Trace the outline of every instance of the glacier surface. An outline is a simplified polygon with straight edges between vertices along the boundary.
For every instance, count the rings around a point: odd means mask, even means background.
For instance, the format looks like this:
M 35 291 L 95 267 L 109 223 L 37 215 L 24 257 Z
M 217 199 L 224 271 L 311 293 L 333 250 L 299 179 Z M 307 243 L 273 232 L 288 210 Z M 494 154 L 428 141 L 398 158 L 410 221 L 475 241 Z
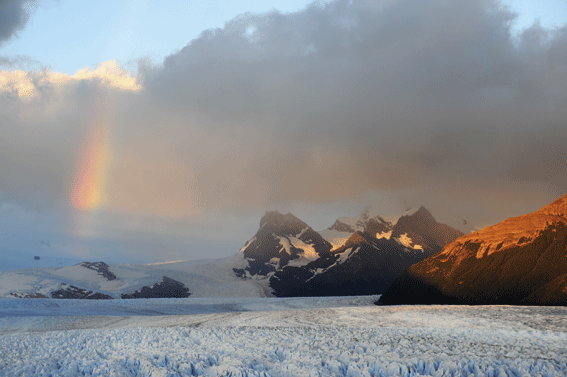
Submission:
M 0 376 L 495 376 L 567 376 L 567 308 L 554 307 L 482 306 L 373 306 L 377 296 L 354 297 L 280 298 L 202 298 L 93 301 L 34 299 L 0 300 Z

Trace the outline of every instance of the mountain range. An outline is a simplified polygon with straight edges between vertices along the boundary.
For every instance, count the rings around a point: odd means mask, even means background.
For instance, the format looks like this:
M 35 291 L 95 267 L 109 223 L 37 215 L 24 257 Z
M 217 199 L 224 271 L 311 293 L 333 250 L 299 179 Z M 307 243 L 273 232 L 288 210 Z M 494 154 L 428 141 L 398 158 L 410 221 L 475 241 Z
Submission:
M 235 274 L 244 279 L 267 279 L 274 295 L 281 297 L 305 296 L 369 295 L 383 293 L 398 275 L 410 266 L 435 253 L 464 233 L 437 222 L 426 208 L 422 206 L 401 216 L 394 225 L 377 215 L 371 216 L 367 209 L 357 217 L 337 219 L 332 226 L 320 232 L 316 232 L 304 222 L 291 214 L 282 214 L 276 211 L 266 213 L 260 222 L 260 227 L 255 236 L 250 239 L 240 251 L 246 264 L 244 268 L 234 268 Z
M 567 194 L 535 212 L 507 219 L 501 223 L 467 234 L 438 222 L 424 206 L 405 211 L 394 223 L 366 210 L 357 216 L 339 218 L 329 228 L 318 232 L 294 215 L 270 211 L 261 218 L 258 231 L 240 250 L 230 257 L 214 260 L 167 262 L 147 265 L 109 265 L 103 262 L 83 262 L 72 266 L 0 271 L 0 298 L 100 299 L 124 299 L 178 297 L 257 297 L 333 296 L 382 294 L 377 304 L 458 304 L 567 305 Z
M 305 296 L 374 294 L 383 292 L 399 274 L 411 265 L 439 251 L 448 242 L 462 233 L 437 222 L 423 206 L 404 213 L 394 224 L 367 210 L 355 217 L 338 218 L 328 229 L 318 232 L 292 214 L 282 214 L 276 211 L 267 212 L 260 221 L 259 230 L 235 255 L 217 260 L 174 262 L 146 265 L 108 265 L 103 262 L 82 262 L 73 266 L 36 268 L 0 272 L 0 297 L 22 298 L 89 299 L 120 299 L 174 297 L 255 296 Z

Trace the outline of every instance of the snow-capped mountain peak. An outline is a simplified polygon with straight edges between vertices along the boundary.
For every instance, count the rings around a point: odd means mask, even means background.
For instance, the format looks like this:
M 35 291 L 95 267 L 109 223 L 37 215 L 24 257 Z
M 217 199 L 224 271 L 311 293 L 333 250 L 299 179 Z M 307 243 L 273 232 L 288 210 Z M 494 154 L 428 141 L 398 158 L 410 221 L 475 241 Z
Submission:
M 284 215 L 277 211 L 267 212 L 261 219 L 259 229 L 255 236 L 240 250 L 249 265 L 244 268 L 238 268 L 234 270 L 239 276 L 252 276 L 256 275 L 267 276 L 272 272 L 289 264 L 295 266 L 304 265 L 331 251 L 332 245 L 304 222 L 290 213 Z

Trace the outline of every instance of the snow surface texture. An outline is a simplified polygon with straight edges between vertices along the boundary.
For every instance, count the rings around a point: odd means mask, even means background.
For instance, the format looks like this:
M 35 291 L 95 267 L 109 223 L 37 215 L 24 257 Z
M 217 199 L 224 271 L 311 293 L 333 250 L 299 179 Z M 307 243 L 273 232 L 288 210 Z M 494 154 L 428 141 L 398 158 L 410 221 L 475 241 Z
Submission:
M 24 300 L 0 300 L 0 376 L 322 376 L 567 376 L 567 308 L 549 307 L 485 306 L 402 306 L 380 307 L 371 304 L 378 296 L 357 297 L 307 298 L 261 298 L 237 299 L 203 298 L 93 301 L 28 299 Z

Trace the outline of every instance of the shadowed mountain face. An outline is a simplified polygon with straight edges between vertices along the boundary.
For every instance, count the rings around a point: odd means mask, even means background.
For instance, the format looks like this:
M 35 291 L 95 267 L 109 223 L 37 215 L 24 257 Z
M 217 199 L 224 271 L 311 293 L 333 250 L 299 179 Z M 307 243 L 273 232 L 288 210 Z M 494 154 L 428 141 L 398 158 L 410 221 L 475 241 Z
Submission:
M 302 267 L 296 267 L 290 266 L 276 272 L 270 279 L 270 285 L 274 290 L 274 294 L 279 297 L 302 296 L 331 296 L 380 294 L 385 291 L 397 276 L 411 265 L 421 260 L 427 256 L 423 251 L 407 248 L 396 240 L 378 239 L 369 234 L 356 231 L 343 246 Z
M 464 233 L 454 229 L 447 225 L 438 223 L 431 214 L 425 207 L 421 206 L 416 212 L 410 215 L 405 215 L 399 218 L 392 231 L 391 238 L 397 238 L 405 241 L 407 246 L 412 246 L 419 245 L 425 250 L 432 254 L 441 251 L 442 248 L 464 234 Z
M 567 194 L 552 203 L 535 212 L 506 220 L 498 224 L 461 237 L 444 248 L 441 253 L 432 256 L 412 266 L 398 278 L 379 300 L 380 304 L 499 304 L 526 305 L 567 305 Z

